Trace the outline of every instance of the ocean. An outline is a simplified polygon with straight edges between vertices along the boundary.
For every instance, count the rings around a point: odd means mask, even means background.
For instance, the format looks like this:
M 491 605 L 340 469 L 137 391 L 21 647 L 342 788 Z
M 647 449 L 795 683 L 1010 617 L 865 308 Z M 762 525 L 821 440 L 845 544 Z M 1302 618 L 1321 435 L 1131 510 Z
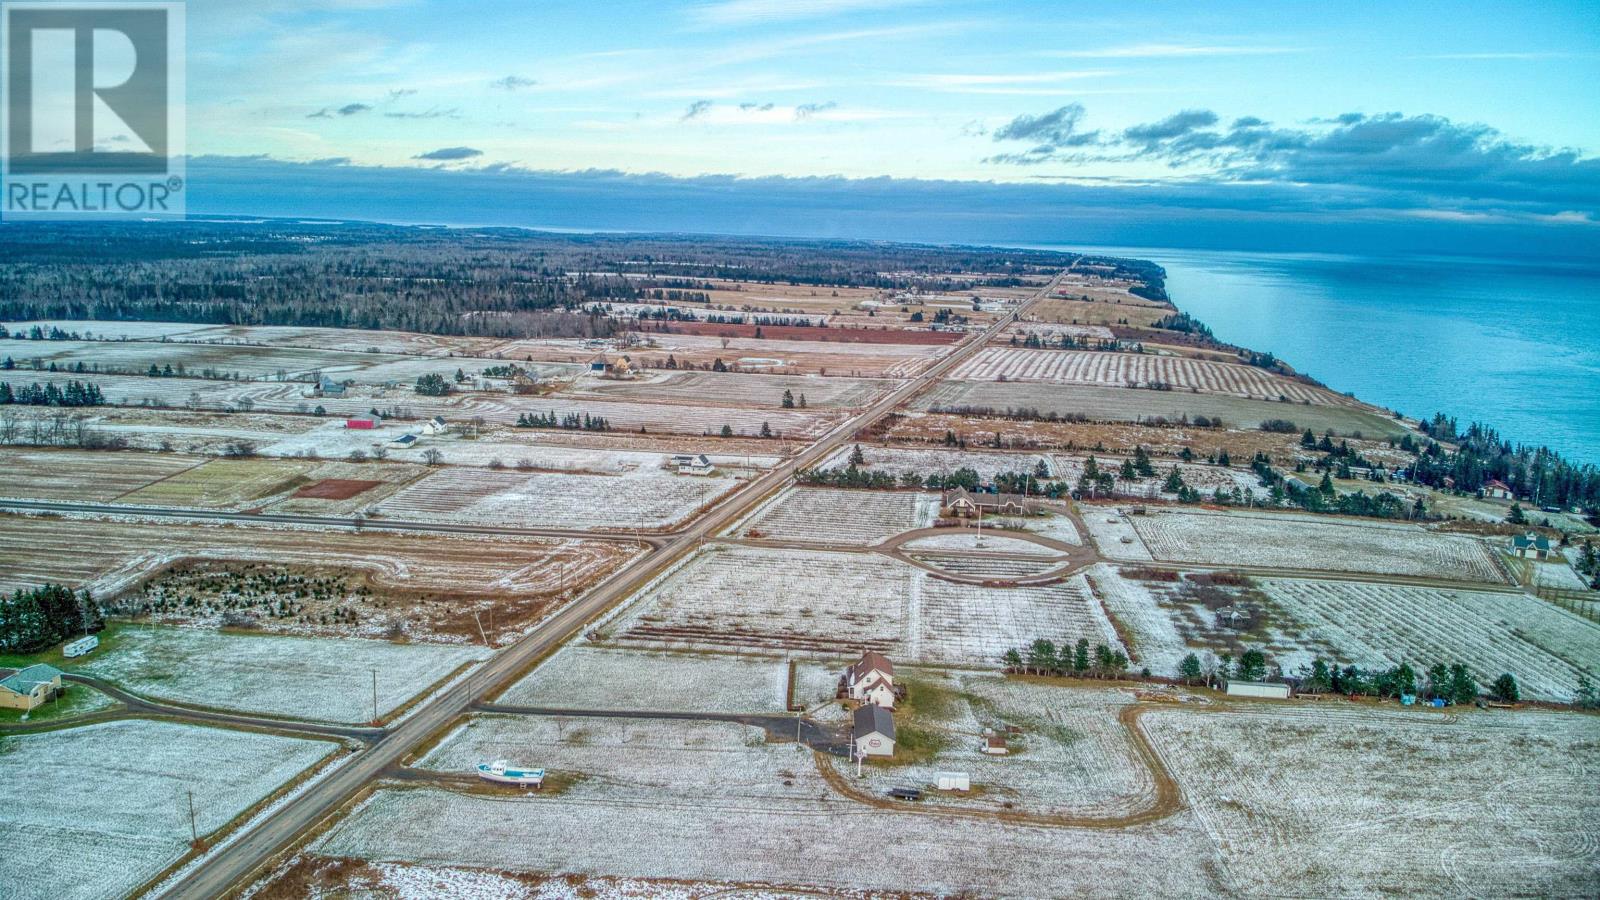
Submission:
M 1167 291 L 1177 306 L 1209 325 L 1220 340 L 1271 353 L 1332 388 L 1418 418 L 1442 412 L 1458 418 L 1462 428 L 1472 421 L 1483 421 L 1514 442 L 1548 446 L 1575 460 L 1600 463 L 1600 264 L 1556 261 L 1502 261 L 1480 258 L 1404 257 L 1263 253 L 1158 248 L 1037 245 L 1151 259 L 1167 269 Z

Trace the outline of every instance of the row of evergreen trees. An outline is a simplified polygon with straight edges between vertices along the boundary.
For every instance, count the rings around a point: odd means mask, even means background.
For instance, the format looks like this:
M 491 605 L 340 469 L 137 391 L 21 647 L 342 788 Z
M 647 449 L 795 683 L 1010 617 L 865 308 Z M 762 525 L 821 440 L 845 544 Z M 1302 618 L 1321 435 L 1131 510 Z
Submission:
M 601 416 L 592 416 L 587 413 L 568 413 L 560 415 L 552 411 L 547 413 L 521 414 L 515 423 L 516 427 L 531 428 L 556 428 L 570 430 L 597 431 L 610 431 L 611 427 L 608 420 Z
M 1025 649 L 1012 649 L 1005 651 L 1001 660 L 1008 671 L 1039 675 L 1074 675 L 1082 677 L 1115 677 L 1127 671 L 1130 661 L 1121 649 L 1114 650 L 1102 643 L 1094 645 L 1092 655 L 1087 638 L 1079 638 L 1074 646 L 1064 643 L 1058 647 L 1048 638 L 1037 638 Z M 1148 669 L 1141 674 L 1149 675 Z
M 1422 424 L 1422 431 L 1434 439 L 1422 448 L 1412 472 L 1412 481 L 1441 488 L 1446 477 L 1451 478 L 1455 489 L 1468 492 L 1480 491 L 1490 480 L 1499 480 L 1507 484 L 1518 497 L 1530 498 L 1538 505 L 1592 508 L 1600 505 L 1600 468 L 1591 463 L 1572 463 L 1550 448 L 1513 444 L 1485 425 L 1473 423 L 1464 431 L 1458 431 L 1457 420 L 1440 413 Z M 1459 448 L 1452 452 L 1441 446 L 1439 441 L 1456 444 Z
M 88 591 L 76 592 L 62 585 L 47 584 L 41 587 L 26 591 L 19 589 L 9 596 L 0 595 L 0 651 L 11 653 L 29 653 L 38 651 L 75 637 L 102 630 L 105 626 L 102 612 Z
M 75 407 L 104 405 L 106 401 L 99 387 L 92 383 L 73 380 L 60 385 L 54 383 L 13 386 L 10 382 L 0 382 L 0 405 L 22 405 L 68 407 Z

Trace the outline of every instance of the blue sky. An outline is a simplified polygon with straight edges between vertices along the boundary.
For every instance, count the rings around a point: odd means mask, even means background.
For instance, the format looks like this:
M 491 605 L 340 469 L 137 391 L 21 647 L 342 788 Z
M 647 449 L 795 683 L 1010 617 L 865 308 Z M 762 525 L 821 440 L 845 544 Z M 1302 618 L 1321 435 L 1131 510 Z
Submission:
M 405 219 L 609 227 L 583 218 L 571 192 L 620 191 L 673 182 L 684 202 L 736 207 L 739 193 L 795 196 L 814 178 L 836 178 L 881 208 L 901 203 L 953 225 L 972 212 L 1090 225 L 1088 239 L 1127 243 L 1140 233 L 1102 233 L 1118 207 L 1140 208 L 1149 223 L 1226 222 L 1263 235 L 1298 227 L 1403 229 L 1439 235 L 1466 228 L 1479 238 L 1511 229 L 1562 249 L 1593 248 L 1600 226 L 1600 124 L 1593 85 L 1600 83 L 1600 18 L 1588 4 L 1136 4 L 721 0 L 699 3 L 327 2 L 190 0 L 188 151 L 197 158 L 191 211 L 332 213 L 336 207 L 306 186 L 384 182 L 388 193 L 427 192 Z M 456 203 L 428 188 L 449 173 L 486 192 Z M 784 220 L 729 222 L 726 231 L 782 231 Z M 943 184 L 949 205 L 932 204 L 928 184 Z

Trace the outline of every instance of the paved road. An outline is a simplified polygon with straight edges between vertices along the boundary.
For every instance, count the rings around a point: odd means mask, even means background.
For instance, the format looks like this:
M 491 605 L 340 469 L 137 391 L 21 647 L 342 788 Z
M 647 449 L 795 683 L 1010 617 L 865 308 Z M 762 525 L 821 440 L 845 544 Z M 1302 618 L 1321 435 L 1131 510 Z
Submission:
M 633 561 L 512 645 L 500 651 L 457 688 L 423 702 L 412 715 L 357 758 L 308 789 L 192 869 L 165 896 L 185 899 L 218 897 L 243 884 L 260 867 L 309 829 L 323 821 L 411 750 L 468 710 L 481 697 L 495 694 L 520 676 L 530 664 L 580 631 L 585 624 L 626 597 L 695 548 L 705 538 L 719 532 L 767 496 L 786 485 L 796 470 L 814 465 L 865 428 L 918 395 L 979 350 L 1032 305 L 1048 295 L 1062 277 L 1058 275 L 1019 308 L 968 339 L 923 373 L 825 434 L 806 449 L 733 493 L 694 523 L 662 541 L 659 551 Z
M 355 528 L 359 525 L 361 530 L 453 533 L 607 541 L 627 543 L 643 543 L 660 548 L 668 539 L 660 535 L 547 528 L 520 528 L 501 526 L 422 522 L 383 518 L 356 520 L 350 518 L 260 513 L 184 508 L 136 506 L 36 500 L 0 499 L 0 509 L 20 509 L 44 511 L 233 521 L 254 524 L 295 524 Z
M 771 741 L 790 742 L 797 740 L 810 748 L 843 757 L 849 757 L 849 740 L 842 727 L 824 725 L 807 717 L 772 713 L 723 713 L 717 712 L 604 710 L 546 707 L 479 703 L 471 707 L 478 712 L 533 716 L 680 720 L 728 722 L 759 727 L 766 731 Z

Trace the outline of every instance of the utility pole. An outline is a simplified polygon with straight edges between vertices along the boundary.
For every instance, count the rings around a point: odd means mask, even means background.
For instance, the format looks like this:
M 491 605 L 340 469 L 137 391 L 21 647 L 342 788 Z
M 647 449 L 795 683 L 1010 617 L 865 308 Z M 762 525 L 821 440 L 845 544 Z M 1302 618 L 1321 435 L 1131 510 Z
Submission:
M 187 790 L 189 814 L 191 826 L 192 843 L 198 843 L 198 838 L 195 809 L 194 805 L 192 788 Z
M 372 680 L 372 720 L 375 724 L 379 718 L 378 711 L 377 688 L 377 672 L 375 668 L 371 670 Z

